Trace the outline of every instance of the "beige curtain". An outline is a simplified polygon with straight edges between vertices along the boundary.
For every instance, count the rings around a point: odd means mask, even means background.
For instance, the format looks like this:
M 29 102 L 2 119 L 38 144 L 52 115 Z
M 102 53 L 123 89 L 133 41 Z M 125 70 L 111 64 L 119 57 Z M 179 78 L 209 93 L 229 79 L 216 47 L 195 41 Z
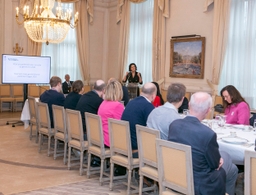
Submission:
M 120 66 L 120 70 L 119 79 L 121 82 L 123 75 L 124 69 L 127 62 L 128 48 L 129 35 L 130 17 L 130 2 L 125 0 L 118 0 L 117 17 L 117 23 L 120 23 L 120 29 L 119 46 L 118 63 Z
M 88 35 L 89 28 L 88 15 L 90 15 L 90 22 L 93 22 L 93 0 L 81 0 L 75 3 L 75 11 L 79 11 L 79 20 L 78 24 L 76 28 L 76 33 L 78 56 L 82 79 L 88 83 L 85 84 L 90 84 L 90 77 L 89 73 L 90 71 L 88 61 L 89 63 L 89 33 Z
M 218 87 L 220 76 L 221 71 L 224 59 L 226 43 L 227 41 L 228 26 L 229 20 L 229 7 L 230 9 L 229 2 L 231 1 L 227 0 L 223 1 L 224 0 L 214 0 L 214 11 L 213 30 L 212 51 L 212 79 L 210 82 L 208 79 L 208 84 L 209 84 L 212 90 L 212 94 L 215 95 L 218 93 Z
M 153 32 L 153 49 L 152 64 L 153 80 L 156 81 L 160 80 L 160 79 L 164 78 L 165 63 L 166 55 L 166 34 L 165 36 L 166 28 L 166 20 L 169 16 L 169 0 L 155 0 L 154 5 L 154 11 Z

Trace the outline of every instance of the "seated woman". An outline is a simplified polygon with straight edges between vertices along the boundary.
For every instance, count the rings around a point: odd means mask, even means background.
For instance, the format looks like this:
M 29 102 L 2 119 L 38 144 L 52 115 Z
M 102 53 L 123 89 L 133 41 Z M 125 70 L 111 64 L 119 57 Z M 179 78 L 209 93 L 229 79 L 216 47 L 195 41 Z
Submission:
M 224 112 L 227 117 L 226 118 L 226 123 L 231 124 L 240 124 L 249 125 L 250 113 L 249 105 L 241 95 L 239 91 L 233 86 L 232 85 L 228 85 L 221 90 L 220 95 L 221 95 L 223 100 Z
M 71 109 L 75 110 L 77 104 L 79 100 L 83 93 L 84 89 L 84 85 L 82 81 L 80 80 L 75 80 L 77 81 L 73 82 L 71 91 L 66 97 L 64 104 L 64 108 Z
M 152 81 L 153 85 L 154 83 L 157 89 L 157 93 L 155 98 L 153 102 L 154 107 L 156 107 L 160 106 L 164 104 L 164 101 L 160 92 L 160 89 L 158 84 L 159 83 L 153 82 Z
M 98 115 L 101 116 L 103 130 L 104 138 L 104 143 L 106 147 L 109 147 L 110 145 L 109 137 L 108 124 L 108 118 L 119 119 L 121 119 L 122 114 L 124 110 L 124 105 L 121 103 L 120 102 L 123 96 L 122 86 L 119 81 L 112 79 L 114 80 L 109 81 L 109 82 L 106 87 L 105 90 L 104 100 L 99 107 L 98 111 Z

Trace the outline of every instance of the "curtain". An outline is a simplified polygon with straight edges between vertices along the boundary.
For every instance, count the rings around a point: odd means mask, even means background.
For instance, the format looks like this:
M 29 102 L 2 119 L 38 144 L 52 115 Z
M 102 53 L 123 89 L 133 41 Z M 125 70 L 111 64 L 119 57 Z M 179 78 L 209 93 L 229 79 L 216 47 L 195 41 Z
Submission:
M 256 57 L 255 53 L 256 49 L 256 8 L 256 0 L 232 0 L 230 7 L 230 13 L 229 28 L 227 42 L 226 51 L 224 55 L 224 60 L 223 67 L 221 73 L 220 79 L 219 90 L 227 85 L 233 85 L 239 90 L 241 94 L 246 100 L 249 104 L 251 109 L 256 107 L 256 101 L 254 101 L 256 96 L 256 84 L 255 79 L 256 65 L 255 67 Z
M 222 1 L 224 0 L 214 0 L 214 10 L 213 29 L 212 50 L 212 79 L 207 81 L 212 91 L 212 95 L 213 97 L 218 94 L 218 87 L 219 81 L 224 59 L 225 50 L 227 39 L 227 35 L 229 23 L 229 15 L 230 1 L 228 0 Z
M 117 23 L 120 23 L 120 30 L 119 45 L 118 64 L 120 65 L 120 69 L 119 80 L 121 81 L 123 77 L 125 70 L 124 70 L 126 66 L 127 62 L 128 46 L 129 35 L 130 23 L 130 1 L 118 0 L 117 17 Z
M 169 0 L 155 0 L 154 3 L 154 13 L 153 34 L 153 49 L 152 62 L 153 80 L 156 81 L 160 80 L 160 79 L 164 78 L 165 63 L 166 55 L 166 37 L 165 33 L 166 31 L 166 27 L 165 22 L 166 24 L 166 18 L 170 17 L 169 16 Z

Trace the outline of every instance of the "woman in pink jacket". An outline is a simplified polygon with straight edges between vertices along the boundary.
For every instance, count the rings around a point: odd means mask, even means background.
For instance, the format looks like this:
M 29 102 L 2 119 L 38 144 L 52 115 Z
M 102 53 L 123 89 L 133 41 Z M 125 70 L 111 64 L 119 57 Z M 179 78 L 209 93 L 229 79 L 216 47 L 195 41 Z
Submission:
M 123 96 L 122 86 L 121 86 L 120 82 L 114 79 L 111 79 L 107 85 L 105 89 L 104 100 L 99 107 L 98 111 L 98 115 L 101 116 L 102 124 L 103 128 L 104 140 L 105 147 L 109 147 L 110 145 L 109 137 L 108 122 L 108 118 L 119 119 L 121 119 L 122 114 L 124 110 L 124 105 L 120 102 Z
M 245 100 L 241 95 L 239 91 L 233 86 L 232 85 L 228 85 L 222 89 L 220 93 L 222 97 L 223 101 L 223 104 L 226 117 L 226 123 L 231 124 L 240 124 L 249 125 L 250 113 L 250 109 L 248 104 Z

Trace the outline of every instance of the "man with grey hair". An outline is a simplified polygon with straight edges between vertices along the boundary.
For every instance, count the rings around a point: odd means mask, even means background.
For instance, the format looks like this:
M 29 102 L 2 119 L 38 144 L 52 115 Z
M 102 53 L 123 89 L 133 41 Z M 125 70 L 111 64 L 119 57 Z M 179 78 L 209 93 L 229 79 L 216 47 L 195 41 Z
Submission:
M 148 117 L 147 124 L 148 127 L 161 131 L 160 132 L 161 139 L 168 140 L 169 126 L 174 120 L 178 119 L 182 118 L 181 117 L 178 112 L 178 109 L 181 105 L 183 101 L 186 92 L 186 88 L 183 84 L 179 83 L 173 83 L 168 87 L 167 96 L 167 102 L 163 105 L 156 108 L 152 111 Z
M 169 128 L 168 140 L 191 146 L 192 152 L 193 171 L 194 181 L 194 186 L 195 194 L 209 194 L 216 195 L 214 194 L 224 195 L 226 191 L 230 195 L 234 195 L 235 188 L 235 184 L 237 177 L 238 170 L 236 166 L 232 163 L 230 156 L 225 152 L 220 152 L 218 146 L 216 133 L 207 126 L 201 123 L 211 109 L 212 99 L 210 95 L 204 92 L 198 92 L 193 94 L 191 98 L 189 103 L 189 107 L 190 111 L 188 116 L 183 119 L 178 119 L 172 122 Z
M 104 90 L 106 85 L 104 81 L 102 80 L 98 80 L 94 83 L 94 87 L 93 90 L 86 93 L 82 95 L 78 102 L 76 106 L 76 110 L 80 110 L 83 123 L 83 128 L 85 141 L 87 139 L 86 132 L 85 117 L 84 112 L 88 112 L 93 114 L 97 114 L 98 110 L 99 107 L 103 100 L 102 98 L 103 96 Z
M 130 127 L 131 142 L 133 153 L 133 157 L 138 157 L 138 149 L 137 142 L 136 129 L 135 125 L 137 124 L 141 125 L 146 126 L 146 122 L 149 114 L 154 108 L 153 104 L 152 103 L 154 100 L 156 96 L 156 86 L 152 83 L 146 83 L 142 88 L 141 94 L 137 97 L 129 102 L 126 107 L 122 115 L 121 120 L 129 121 Z

